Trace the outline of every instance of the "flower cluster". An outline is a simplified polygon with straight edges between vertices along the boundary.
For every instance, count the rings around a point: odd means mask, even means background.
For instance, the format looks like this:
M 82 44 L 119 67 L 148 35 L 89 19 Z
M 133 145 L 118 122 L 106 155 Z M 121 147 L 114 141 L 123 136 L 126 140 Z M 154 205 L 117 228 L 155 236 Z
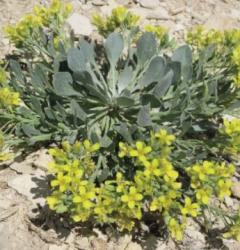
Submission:
M 235 167 L 232 163 L 227 165 L 224 161 L 223 163 L 218 163 L 210 161 L 204 161 L 201 163 L 197 163 L 192 166 L 187 168 L 187 172 L 191 180 L 191 187 L 194 191 L 197 200 L 200 204 L 207 205 L 209 204 L 211 196 L 215 195 L 221 200 L 225 197 L 231 195 L 231 187 L 232 185 L 231 178 L 235 172 Z
M 7 75 L 5 70 L 3 70 L 5 69 L 0 66 L 0 84 L 5 84 L 7 81 Z
M 160 46 L 161 45 L 163 46 L 168 44 L 169 42 L 169 38 L 168 31 L 165 27 L 161 26 L 154 26 L 149 24 L 144 27 L 144 29 L 146 32 L 150 32 L 153 33 L 160 42 Z
M 57 32 L 57 31 L 72 10 L 72 6 L 69 4 L 64 4 L 59 0 L 52 0 L 52 1 L 49 7 L 39 6 L 35 6 L 33 13 L 29 14 L 24 17 L 15 25 L 10 25 L 5 28 L 5 30 L 10 40 L 16 47 L 20 47 L 35 35 L 39 34 L 39 29 L 47 28 L 51 28 Z
M 236 241 L 240 241 L 240 211 L 239 209 L 237 216 L 236 214 L 236 218 L 234 218 L 234 223 L 230 228 L 228 232 L 224 233 L 223 237 L 224 236 L 226 238 L 232 238 L 238 240 Z
M 47 200 L 50 208 L 57 211 L 58 213 L 69 212 L 74 222 L 85 221 L 91 218 L 100 223 L 115 223 L 120 230 L 132 230 L 137 222 L 141 221 L 144 213 L 160 214 L 165 222 L 166 227 L 173 238 L 180 240 L 183 238 L 183 234 L 188 222 L 187 218 L 200 216 L 203 208 L 207 206 L 210 201 L 211 196 L 215 195 L 221 199 L 230 195 L 231 177 L 235 171 L 235 167 L 231 164 L 219 163 L 207 161 L 197 163 L 192 166 L 187 168 L 186 172 L 190 180 L 190 184 L 186 186 L 182 181 L 182 173 L 174 167 L 170 160 L 171 151 L 176 136 L 169 134 L 165 129 L 161 129 L 157 132 L 152 132 L 148 142 L 138 141 L 131 145 L 121 142 L 119 144 L 119 151 L 118 155 L 124 164 L 130 163 L 134 166 L 133 175 L 129 177 L 123 170 L 116 172 L 115 177 L 107 180 L 101 183 L 95 181 L 94 175 L 96 168 L 94 157 L 95 153 L 99 150 L 99 144 L 92 144 L 86 140 L 82 143 L 78 142 L 73 145 L 65 142 L 62 149 L 56 148 L 50 149 L 50 153 L 54 158 L 54 162 L 50 164 L 50 170 L 55 174 L 55 178 L 50 182 L 54 192 Z
M 129 30 L 135 26 L 136 26 L 138 22 L 140 17 L 128 11 L 125 7 L 121 6 L 120 6 L 113 9 L 111 15 L 107 17 L 103 18 L 102 15 L 97 14 L 93 15 L 92 20 L 93 24 L 98 28 L 99 33 L 105 37 L 109 34 L 115 31 L 128 30 Z
M 0 131 L 0 163 L 3 162 L 10 160 L 12 158 L 12 154 L 8 152 L 10 151 L 9 150 L 5 142 L 4 134 Z
M 223 136 L 224 134 L 226 140 L 224 142 L 225 144 L 224 151 L 233 155 L 237 155 L 239 153 L 240 149 L 240 121 L 238 118 L 234 118 L 230 120 L 225 118 L 223 123 L 223 127 L 220 130 Z
M 233 83 L 235 87 L 239 87 L 240 85 L 240 34 L 240 30 L 236 29 L 225 31 L 221 31 L 213 29 L 207 30 L 202 26 L 197 26 L 187 34 L 187 42 L 193 46 L 199 49 L 206 47 L 212 44 L 216 46 L 216 50 L 220 56 L 221 55 L 225 54 L 226 60 L 236 68 L 236 72 L 232 78 L 233 79 Z
M 5 88 L 0 88 L 0 109 L 4 109 L 11 110 L 14 106 L 18 106 L 20 104 L 20 100 L 19 93 L 17 92 L 12 91 L 7 87 L 3 87 Z

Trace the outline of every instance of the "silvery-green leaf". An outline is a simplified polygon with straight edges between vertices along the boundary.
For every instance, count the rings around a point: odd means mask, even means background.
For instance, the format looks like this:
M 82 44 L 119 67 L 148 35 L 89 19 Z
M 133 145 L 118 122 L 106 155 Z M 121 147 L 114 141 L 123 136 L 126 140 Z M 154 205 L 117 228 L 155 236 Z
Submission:
M 107 57 L 112 67 L 115 67 L 119 59 L 124 48 L 124 42 L 122 36 L 118 33 L 113 33 L 109 35 L 105 43 L 105 46 Z
M 193 68 L 192 61 L 192 52 L 189 46 L 188 45 L 184 45 L 180 47 L 173 53 L 172 60 L 173 61 L 180 62 L 181 64 L 181 72 L 183 79 L 183 81 L 188 81 L 192 79 Z
M 78 92 L 73 89 L 72 84 L 72 78 L 70 74 L 71 73 L 65 72 L 59 72 L 54 75 L 53 83 L 54 89 L 56 94 L 60 96 L 78 96 L 79 94 Z
M 145 105 L 144 107 L 143 105 L 138 114 L 138 116 L 137 121 L 139 126 L 145 127 L 153 125 L 152 124 L 152 123 L 150 115 L 150 105 Z
M 153 91 L 153 94 L 158 98 L 162 97 L 167 91 L 171 85 L 172 83 L 173 75 L 174 75 L 172 70 L 169 70 L 167 74 L 163 77 L 155 87 Z
M 81 71 L 85 69 L 85 59 L 84 55 L 82 51 L 76 48 L 70 48 L 68 52 L 67 59 L 68 65 L 70 69 L 74 72 L 79 71 Z
M 143 76 L 140 80 L 139 84 L 145 87 L 154 82 L 159 82 L 164 75 L 165 74 L 166 66 L 165 60 L 161 57 L 158 56 L 158 57 L 153 58 L 153 59 L 149 65 L 148 69 L 147 70 Z
M 137 43 L 137 50 L 136 55 L 137 53 L 138 63 L 139 63 L 142 65 L 143 65 L 154 56 L 157 50 L 157 44 L 156 39 L 153 33 L 147 32 L 140 37 L 140 38 Z

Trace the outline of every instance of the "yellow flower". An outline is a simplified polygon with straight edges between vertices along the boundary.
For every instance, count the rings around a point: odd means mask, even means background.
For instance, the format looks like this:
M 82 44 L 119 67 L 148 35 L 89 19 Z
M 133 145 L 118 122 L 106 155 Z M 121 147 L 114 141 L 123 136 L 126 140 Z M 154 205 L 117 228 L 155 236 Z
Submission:
M 240 88 L 240 72 L 238 72 L 233 78 L 233 82 L 235 87 Z
M 6 108 L 8 109 L 13 107 L 11 106 L 18 106 L 20 103 L 19 93 L 11 91 L 9 88 L 5 87 L 6 88 L 0 88 L 0 107 Z
M 172 218 L 171 218 L 168 223 L 168 229 L 170 232 L 172 237 L 179 241 L 183 239 L 183 225 L 180 225 L 177 221 L 176 219 Z
M 154 159 L 150 162 L 146 161 L 144 164 L 145 168 L 144 174 L 147 178 L 148 177 L 151 175 L 160 176 L 161 174 L 161 170 L 159 168 L 159 163 L 157 159 Z
M 192 217 L 196 217 L 198 214 L 199 205 L 196 203 L 192 203 L 190 198 L 188 197 L 186 197 L 185 200 L 185 204 L 183 208 L 181 208 L 181 212 L 184 216 L 187 215 L 191 215 Z
M 236 66 L 240 67 L 240 45 L 239 45 L 236 47 L 235 48 L 232 54 L 232 61 Z
M 168 145 L 168 146 L 172 144 L 172 143 L 175 139 L 175 136 L 170 134 L 168 134 L 167 130 L 163 129 L 160 129 L 160 131 L 156 133 L 155 132 L 155 137 L 158 139 L 160 144 L 164 145 Z
M 120 150 L 118 154 L 119 157 L 121 158 L 125 157 L 128 153 L 128 148 L 124 143 L 120 142 L 119 144 L 119 148 Z
M 91 144 L 89 140 L 84 140 L 83 144 L 85 148 L 88 152 L 94 152 L 99 150 L 100 148 L 100 144 L 99 143 Z
M 138 203 L 138 202 L 142 200 L 143 198 L 142 194 L 138 193 L 136 188 L 133 186 L 132 185 L 129 189 L 129 193 L 122 195 L 121 198 L 122 202 L 127 203 L 128 207 L 131 209 L 135 207 Z
M 136 157 L 142 162 L 146 162 L 147 160 L 146 156 L 152 151 L 152 148 L 149 146 L 145 146 L 145 144 L 143 142 L 139 141 L 137 141 L 135 147 L 136 145 L 136 149 L 130 149 L 129 153 L 131 157 Z
M 146 32 L 150 32 L 154 34 L 159 40 L 163 40 L 165 42 L 167 40 L 168 30 L 164 27 L 160 26 L 146 25 L 144 28 Z
M 2 84 L 7 82 L 7 75 L 5 70 L 1 67 L 0 68 L 0 83 L 2 83 Z
M 60 192 L 64 192 L 65 191 L 69 188 L 69 184 L 71 183 L 71 177 L 68 176 L 63 174 L 62 172 L 59 172 L 56 177 L 56 179 L 51 181 L 51 186 L 54 187 L 59 186 L 59 188 Z
M 173 166 L 172 166 L 171 162 L 170 162 L 166 159 L 162 158 L 164 159 L 160 159 L 159 162 L 160 166 L 161 174 L 166 182 L 172 182 L 176 180 L 178 176 L 178 172 L 174 170 Z
M 211 190 L 209 189 L 199 189 L 197 190 L 196 191 L 196 196 L 197 200 L 201 202 L 206 205 L 209 204 L 209 200 L 211 196 Z
M 228 238 L 232 238 L 238 241 L 240 241 L 240 219 L 239 214 L 238 216 L 235 220 L 235 224 L 230 227 L 229 231 L 223 234 L 223 237 Z
M 47 203 L 49 207 L 51 210 L 55 210 L 56 207 L 59 201 L 59 198 L 55 196 L 51 196 L 47 197 Z
M 73 201 L 75 203 L 82 204 L 83 208 L 88 209 L 94 206 L 94 203 L 92 201 L 95 197 L 95 192 L 94 188 L 89 186 L 81 185 L 79 188 L 79 193 L 75 195 L 74 194 Z
M 222 180 L 219 180 L 217 184 L 218 190 L 218 196 L 221 200 L 222 199 L 227 196 L 230 196 L 231 195 L 231 191 L 230 190 L 232 186 L 232 184 L 231 180 L 227 180 L 229 179 L 225 180 L 221 179 Z

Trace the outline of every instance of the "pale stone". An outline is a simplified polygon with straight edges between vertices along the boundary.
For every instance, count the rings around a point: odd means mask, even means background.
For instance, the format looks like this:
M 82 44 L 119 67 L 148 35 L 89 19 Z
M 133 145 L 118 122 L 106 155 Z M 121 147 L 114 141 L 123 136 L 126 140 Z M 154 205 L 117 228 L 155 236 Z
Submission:
M 145 8 L 153 9 L 159 6 L 159 1 L 157 0 L 139 0 L 140 5 Z
M 90 19 L 83 15 L 77 14 L 78 13 L 73 13 L 67 20 L 67 24 L 68 24 L 71 30 L 76 37 L 78 37 L 82 35 L 85 36 L 90 36 L 93 31 L 93 27 L 90 21 Z
M 38 183 L 44 183 L 44 185 L 47 185 L 47 180 L 45 180 L 46 176 L 44 172 L 39 170 L 37 170 L 36 172 L 35 170 L 35 175 L 25 174 L 16 176 L 16 177 L 8 181 L 8 186 L 16 190 L 19 194 L 23 195 L 30 201 L 35 205 L 39 204 L 42 206 L 46 205 L 45 204 L 45 200 L 44 198 L 47 194 L 46 189 L 48 187 L 40 187 Z
M 147 18 L 150 19 L 165 20 L 171 19 L 169 15 L 167 10 L 163 8 L 160 7 L 156 9 L 152 11 L 151 11 L 147 14 Z
M 237 198 L 240 198 L 240 182 L 234 182 L 232 188 L 232 195 Z
M 33 163 L 34 166 L 44 171 L 47 171 L 48 169 L 48 167 L 49 163 L 53 161 L 52 155 L 51 157 L 48 153 L 48 150 L 46 149 L 40 149 L 40 150 L 36 152 L 37 156 Z

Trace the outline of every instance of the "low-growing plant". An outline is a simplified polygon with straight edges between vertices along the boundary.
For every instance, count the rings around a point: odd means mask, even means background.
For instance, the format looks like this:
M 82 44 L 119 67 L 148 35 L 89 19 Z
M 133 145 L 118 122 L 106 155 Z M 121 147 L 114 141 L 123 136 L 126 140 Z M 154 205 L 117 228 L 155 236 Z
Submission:
M 223 113 L 232 112 L 239 104 L 239 44 L 239 31 L 234 30 L 223 33 L 215 31 L 207 33 L 201 29 L 188 35 L 188 43 L 172 51 L 168 49 L 171 42 L 166 31 L 161 27 L 148 25 L 143 30 L 136 28 L 138 18 L 122 7 L 115 9 L 110 17 L 104 20 L 94 17 L 105 40 L 96 42 L 81 38 L 78 44 L 64 39 L 69 36 L 63 30 L 63 23 L 71 8 L 63 6 L 60 1 L 54 0 L 49 8 L 37 7 L 32 14 L 15 26 L 8 28 L 8 34 L 22 56 L 7 60 L 7 73 L 0 67 L 0 122 L 4 135 L 1 140 L 0 153 L 5 152 L 9 147 L 8 136 L 15 135 L 15 144 L 19 143 L 23 146 L 42 145 L 64 142 L 60 148 L 54 148 L 49 151 L 55 160 L 50 166 L 54 178 L 51 182 L 53 193 L 48 199 L 49 207 L 59 213 L 68 213 L 74 221 L 85 221 L 93 218 L 96 223 L 115 223 L 120 230 L 126 229 L 130 231 L 142 221 L 147 214 L 160 218 L 160 226 L 167 229 L 174 238 L 180 240 L 187 225 L 187 217 L 205 217 L 205 209 L 217 215 L 211 203 L 212 198 L 221 200 L 230 194 L 231 178 L 235 171 L 235 167 L 231 162 L 239 151 L 239 120 L 226 121 L 222 119 Z M 228 222 L 229 235 L 236 237 L 238 229 L 234 216 L 224 214 Z M 22 24 L 24 32 L 20 33 Z
M 99 34 L 100 34 L 105 37 L 114 32 L 121 32 L 123 33 L 127 31 L 131 31 L 134 28 L 138 26 L 139 21 L 140 17 L 132 13 L 122 6 L 118 6 L 112 10 L 111 15 L 105 17 L 101 16 L 103 15 L 95 14 L 92 16 L 92 20 L 93 24 L 97 27 Z
M 44 58 L 51 55 L 51 51 L 59 47 L 60 42 L 65 44 L 69 43 L 69 36 L 64 30 L 64 23 L 66 19 L 72 11 L 72 4 L 64 4 L 59 0 L 52 0 L 49 6 L 47 7 L 40 5 L 34 7 L 33 13 L 27 15 L 22 18 L 17 24 L 13 25 L 8 25 L 5 29 L 7 36 L 12 44 L 18 49 L 18 53 L 24 53 L 25 57 L 35 57 L 40 56 Z
M 156 218 L 161 223 L 161 228 L 167 228 L 172 237 L 178 240 L 182 239 L 189 217 L 203 217 L 207 210 L 212 211 L 214 207 L 210 206 L 211 198 L 216 197 L 221 200 L 232 193 L 230 189 L 232 185 L 231 178 L 235 171 L 234 165 L 224 162 L 204 161 L 198 162 L 191 166 L 179 169 L 172 164 L 171 159 L 172 144 L 176 137 L 162 129 L 157 132 L 152 132 L 147 141 L 137 141 L 130 145 L 120 142 L 118 156 L 122 161 L 122 167 L 116 172 L 112 178 L 102 182 L 96 181 L 94 159 L 100 149 L 100 144 L 92 144 L 87 140 L 70 145 L 67 141 L 62 144 L 62 148 L 55 148 L 48 150 L 55 160 L 49 165 L 50 171 L 54 173 L 54 178 L 51 182 L 53 193 L 47 199 L 49 206 L 58 213 L 68 213 L 75 222 L 91 220 L 99 224 L 112 223 L 117 225 L 120 230 L 132 231 L 147 215 Z M 236 224 L 226 236 L 236 234 Z M 233 223 L 234 215 L 228 215 L 227 219 Z

